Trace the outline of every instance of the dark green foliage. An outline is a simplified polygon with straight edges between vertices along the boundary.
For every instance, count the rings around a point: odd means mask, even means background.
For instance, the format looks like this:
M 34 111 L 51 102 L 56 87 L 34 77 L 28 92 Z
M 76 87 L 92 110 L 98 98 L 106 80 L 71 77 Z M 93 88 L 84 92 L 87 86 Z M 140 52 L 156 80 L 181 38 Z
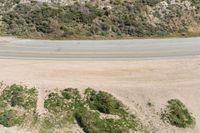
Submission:
M 7 105 L 8 104 L 4 101 L 3 97 L 0 97 L 0 110 L 4 110 Z
M 0 124 L 4 125 L 2 126 L 9 127 L 13 125 L 10 125 L 9 120 L 10 122 L 10 118 L 11 110 L 8 110 L 4 111 L 4 112 L 0 114 Z
M 107 92 L 99 91 L 94 90 L 89 88 L 85 90 L 84 97 L 81 97 L 80 93 L 77 89 L 69 88 L 63 90 L 59 92 L 53 92 L 49 94 L 47 99 L 45 99 L 44 107 L 47 109 L 47 113 L 43 116 L 39 116 L 36 112 L 37 92 L 35 88 L 29 88 L 17 85 L 11 85 L 3 89 L 0 96 L 0 124 L 6 127 L 19 126 L 25 125 L 27 127 L 34 126 L 36 125 L 41 132 L 53 132 L 59 129 L 64 128 L 72 124 L 76 121 L 80 126 L 87 133 L 122 133 L 127 132 L 138 129 L 139 123 L 134 115 L 128 112 L 125 106 L 113 96 Z M 165 110 L 162 112 L 161 117 L 162 120 L 168 122 L 172 125 L 179 127 L 184 128 L 192 126 L 195 122 L 194 118 L 191 115 L 188 110 L 182 102 L 176 99 L 171 99 L 173 100 L 169 100 Z M 149 102 L 146 104 L 149 106 L 154 106 Z
M 80 100 L 81 97 L 78 90 L 76 89 L 70 88 L 66 88 L 68 89 L 65 89 L 61 92 L 63 97 L 66 99 L 69 99 Z
M 116 37 L 144 37 L 159 36 L 163 37 L 171 34 L 182 33 L 188 33 L 188 27 L 192 26 L 191 21 L 198 24 L 200 23 L 200 19 L 198 14 L 200 14 L 200 4 L 199 0 L 190 0 L 192 5 L 196 7 L 194 10 L 185 10 L 183 14 L 182 8 L 178 5 L 170 5 L 168 8 L 170 12 L 164 13 L 163 17 L 155 8 L 154 16 L 158 18 L 162 23 L 156 23 L 152 25 L 148 19 L 147 10 L 147 6 L 155 7 L 159 3 L 164 0 L 140 0 L 132 1 L 114 0 L 110 3 L 112 7 L 111 9 L 107 7 L 101 8 L 96 4 L 91 3 L 93 2 L 88 2 L 84 4 L 78 3 L 71 5 L 65 6 L 57 5 L 39 4 L 35 2 L 23 4 L 20 3 L 11 11 L 4 13 L 2 18 L 3 24 L 2 33 L 9 35 L 15 35 L 23 37 L 34 38 L 64 39 L 67 38 L 86 38 L 95 36 L 104 37 L 104 36 L 109 37 L 111 36 Z M 193 16 L 194 20 L 188 21 L 187 18 L 189 16 Z M 12 4 L 17 3 L 12 0 L 10 0 Z
M 129 131 L 131 129 L 135 130 L 137 126 L 137 123 L 134 116 L 128 113 L 122 104 L 113 97 L 112 95 L 105 92 L 101 92 L 97 93 L 97 92 L 91 89 L 87 89 L 85 92 L 86 98 L 87 99 L 81 98 L 79 91 L 77 89 L 69 88 L 64 90 L 59 93 L 50 93 L 48 97 L 49 98 L 45 100 L 45 108 L 47 108 L 51 113 L 50 117 L 46 117 L 45 119 L 43 128 L 50 127 L 55 127 L 56 124 L 58 128 L 59 127 L 65 126 L 62 124 L 64 120 L 69 123 L 73 123 L 73 120 L 76 119 L 78 123 L 83 129 L 85 132 L 90 133 L 96 133 L 101 132 L 108 133 L 112 133 Z M 103 120 L 100 116 L 100 113 L 97 111 L 101 111 L 103 113 L 115 114 L 118 118 L 114 119 L 115 118 L 103 118 Z M 93 106 L 93 103 L 88 99 L 92 99 L 93 97 L 95 101 Z M 88 104 L 92 108 L 90 109 L 88 108 Z M 103 106 L 99 105 L 103 104 Z M 64 117 L 65 119 L 62 118 Z M 55 126 L 50 126 L 53 125 Z
M 85 92 L 86 102 L 92 110 L 97 110 L 103 113 L 108 114 L 116 115 L 117 118 L 106 118 L 102 119 L 99 113 L 95 111 L 94 112 L 90 110 L 86 109 L 82 109 L 82 110 L 76 113 L 76 118 L 79 124 L 84 130 L 87 133 L 102 133 L 100 132 L 107 133 L 118 133 L 127 132 L 131 129 L 135 130 L 137 126 L 138 123 L 136 121 L 134 116 L 129 114 L 126 110 L 124 105 L 116 99 L 110 94 L 102 91 L 97 92 L 94 90 L 89 88 L 85 90 Z
M 179 127 L 184 128 L 191 126 L 193 123 L 194 125 L 194 120 L 188 110 L 182 102 L 177 99 L 171 99 L 173 100 L 169 100 L 168 103 L 167 108 L 161 115 L 162 120 L 167 121 L 172 125 Z
M 29 88 L 13 84 L 15 85 L 8 86 L 3 90 L 0 96 L 0 124 L 6 127 L 18 126 L 26 125 L 26 127 L 37 125 L 40 132 L 51 132 L 55 130 L 53 129 L 58 129 L 66 127 L 75 122 L 75 119 L 86 133 L 118 133 L 127 132 L 130 130 L 136 130 L 138 123 L 133 115 L 127 112 L 124 105 L 116 99 L 110 94 L 105 92 L 97 92 L 91 89 L 87 89 L 85 92 L 85 97 L 82 98 L 78 90 L 77 89 L 69 88 L 63 90 L 59 92 L 54 92 L 50 93 L 44 103 L 44 107 L 47 109 L 47 113 L 43 116 L 39 116 L 36 112 L 37 93 L 35 89 L 29 89 Z M 106 114 L 109 114 L 113 117 L 110 117 Z M 105 117 L 100 117 L 103 115 Z
M 96 112 L 92 112 L 87 110 L 88 109 L 85 109 L 79 112 L 77 112 L 75 116 L 78 123 L 83 129 L 86 133 L 93 133 L 95 131 L 96 133 L 103 132 L 104 128 L 102 131 L 102 127 L 104 127 L 105 123 L 102 123 L 101 119 L 99 119 L 100 114 Z
M 11 110 L 5 110 L 4 112 L 0 113 L 0 124 L 6 127 L 11 127 L 12 126 L 19 125 L 23 122 L 24 118 L 23 116 L 17 115 L 17 111 Z
M 123 104 L 119 101 L 115 99 L 112 95 L 106 92 L 101 91 L 97 92 L 91 89 L 87 89 L 85 92 L 86 98 L 89 105 L 91 109 L 97 110 L 103 113 L 110 114 L 116 114 L 122 111 L 124 112 L 123 108 L 124 108 Z
M 130 131 L 130 129 L 135 130 L 136 130 L 137 124 L 134 117 L 132 116 L 130 116 L 126 118 L 122 117 L 118 119 L 119 118 L 113 119 L 108 119 L 110 118 L 105 119 L 101 119 L 100 116 L 101 115 L 97 112 L 95 112 L 85 109 L 81 111 L 76 113 L 76 119 L 78 122 L 78 123 L 83 129 L 86 133 L 121 133 Z

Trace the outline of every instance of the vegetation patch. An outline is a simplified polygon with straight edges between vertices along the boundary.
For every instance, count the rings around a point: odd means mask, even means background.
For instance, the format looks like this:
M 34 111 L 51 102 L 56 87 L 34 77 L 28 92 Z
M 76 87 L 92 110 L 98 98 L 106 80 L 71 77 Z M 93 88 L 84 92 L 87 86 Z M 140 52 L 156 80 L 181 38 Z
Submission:
M 44 117 L 42 121 L 42 125 L 41 130 L 45 130 L 43 129 L 49 130 L 53 130 L 53 128 L 62 128 L 74 123 L 75 119 L 74 115 L 77 109 L 82 107 L 81 98 L 78 90 L 76 89 L 69 88 L 59 92 L 53 92 L 49 94 L 47 99 L 45 101 L 44 106 L 48 111 L 47 116 Z
M 125 105 L 110 94 L 106 92 L 102 91 L 96 91 L 90 88 L 86 89 L 82 96 L 78 90 L 79 89 L 69 88 L 63 90 L 51 92 L 45 100 L 44 102 L 44 106 L 47 112 L 41 116 L 38 115 L 36 111 L 37 95 L 38 91 L 34 88 L 30 88 L 13 84 L 15 85 L 8 86 L 4 88 L 1 87 L 2 91 L 0 95 L 0 124 L 6 127 L 18 126 L 22 126 L 28 128 L 35 127 L 40 133 L 55 132 L 61 130 L 68 127 L 73 124 L 78 124 L 82 128 L 84 132 L 89 133 L 121 133 L 134 131 L 139 130 L 141 124 L 135 116 L 129 112 Z M 191 115 L 188 110 L 182 102 L 176 99 L 171 99 L 173 100 L 169 100 L 165 110 L 161 114 L 161 118 L 164 122 L 168 122 L 172 125 L 184 128 L 189 127 L 194 124 L 194 119 Z M 153 105 L 150 102 L 146 105 L 151 106 Z
M 89 88 L 85 90 L 85 103 L 89 108 L 82 109 L 76 113 L 76 119 L 81 127 L 83 128 L 85 132 L 90 133 L 96 132 L 98 133 L 105 132 L 114 133 L 119 132 L 117 133 L 127 132 L 131 130 L 136 130 L 138 125 L 138 123 L 135 116 L 127 112 L 127 110 L 123 104 L 110 94 L 106 92 L 100 91 L 98 92 L 92 89 Z M 113 118 L 106 117 L 108 114 L 113 116 Z M 99 117 L 103 114 L 105 117 L 103 118 Z
M 93 111 L 84 109 L 84 110 L 81 111 L 76 113 L 76 119 L 78 123 L 83 129 L 86 133 L 103 133 L 101 132 L 108 133 L 119 133 L 128 132 L 131 130 L 136 130 L 138 125 L 138 123 L 136 120 L 134 115 L 126 116 L 122 116 L 118 118 L 106 118 L 102 119 L 100 116 L 100 113 L 96 111 Z
M 24 120 L 24 115 L 22 115 L 17 113 L 20 113 L 14 110 L 6 110 L 1 113 L 0 114 L 0 124 L 6 127 L 9 127 L 22 124 L 22 123 Z
M 171 2 L 168 0 L 136 0 L 132 1 L 122 0 L 115 0 L 105 1 L 103 0 L 99 3 L 95 1 L 79 2 L 75 2 L 72 4 L 55 4 L 36 2 L 24 3 L 19 0 L 0 0 L 0 34 L 7 35 L 12 35 L 21 37 L 32 38 L 52 39 L 81 38 L 92 38 L 96 37 L 105 38 L 142 37 L 155 37 L 176 36 L 199 35 L 199 28 L 200 20 L 199 16 L 200 12 L 200 0 L 183 0 Z M 55 0 L 48 0 L 53 2 Z M 195 34 L 188 34 L 191 32 Z
M 47 108 L 50 113 L 52 117 L 56 117 L 57 121 L 55 122 L 57 123 L 51 124 L 56 121 L 53 118 L 47 119 L 46 123 L 48 123 L 48 125 L 60 125 L 60 128 L 64 126 L 62 121 L 64 120 L 71 124 L 74 123 L 74 119 L 81 126 L 86 133 L 92 133 L 97 132 L 95 133 L 101 132 L 114 133 L 119 132 L 119 133 L 123 132 L 127 132 L 131 130 L 136 130 L 138 123 L 134 115 L 131 114 L 127 112 L 124 105 L 113 97 L 112 95 L 105 92 L 96 92 L 95 90 L 91 89 L 86 89 L 84 97 L 82 97 L 77 89 L 69 88 L 60 92 L 54 93 L 50 93 L 48 97 L 49 98 L 45 100 L 45 108 Z M 102 118 L 99 116 L 103 114 L 105 115 L 110 114 L 117 115 L 118 117 L 117 119 L 113 118 L 106 118 L 108 117 Z M 91 102 L 92 96 L 95 100 L 95 102 Z M 101 105 L 99 104 L 103 104 L 101 107 L 97 107 Z M 52 126 L 50 127 L 55 127 L 56 126 Z M 104 102 L 108 102 L 106 103 L 104 104 Z
M 7 86 L 5 87 L 1 93 L 0 98 L 0 124 L 1 124 L 6 127 L 17 126 L 27 125 L 31 123 L 31 119 L 35 114 L 37 98 L 37 92 L 35 88 L 29 88 L 14 84 L 15 85 Z
M 37 93 L 35 88 L 27 89 L 29 88 L 17 85 L 14 84 L 14 85 L 9 86 L 4 89 L 2 93 L 1 98 L 4 100 L 2 101 L 7 103 L 12 107 L 17 107 L 15 106 L 23 107 L 25 109 L 35 109 L 36 107 L 37 97 Z
M 102 113 L 109 114 L 120 114 L 125 113 L 124 107 L 125 108 L 123 104 L 110 94 L 106 92 L 101 91 L 97 92 L 95 90 L 88 88 L 90 89 L 86 89 L 85 93 L 86 97 L 86 100 L 89 105 L 91 109 L 96 110 L 97 110 Z
M 178 127 L 183 128 L 190 127 L 193 123 L 194 125 L 194 119 L 191 115 L 188 110 L 185 106 L 180 100 L 176 99 L 172 99 L 168 101 L 168 104 L 165 110 L 162 112 L 161 117 L 162 120 L 165 121 L 169 122 L 170 124 Z

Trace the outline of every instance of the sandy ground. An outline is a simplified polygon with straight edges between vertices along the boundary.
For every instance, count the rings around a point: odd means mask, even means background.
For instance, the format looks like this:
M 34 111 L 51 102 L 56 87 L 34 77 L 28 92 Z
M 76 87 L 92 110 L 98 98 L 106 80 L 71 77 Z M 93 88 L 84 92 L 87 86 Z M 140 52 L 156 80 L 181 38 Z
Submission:
M 144 125 L 147 130 L 152 133 L 200 133 L 200 61 L 200 57 L 192 57 L 188 58 L 147 60 L 127 61 L 45 61 L 23 60 L 8 60 L 0 59 L 0 81 L 2 81 L 6 84 L 11 84 L 16 83 L 39 88 L 38 113 L 44 113 L 43 105 L 43 101 L 48 91 L 56 88 L 60 88 L 62 89 L 68 87 L 80 88 L 81 91 L 88 87 L 94 88 L 98 90 L 103 90 L 111 93 L 119 99 L 126 105 L 129 107 L 130 111 L 137 115 Z M 194 128 L 186 129 L 181 129 L 162 123 L 158 114 L 162 108 L 166 105 L 167 100 L 172 98 L 178 98 L 186 105 L 196 120 L 196 125 Z M 14 133 L 19 132 L 23 131 L 15 128 L 8 129 L 1 127 L 0 132 L 10 132 Z M 147 106 L 148 102 L 154 103 L 152 107 Z

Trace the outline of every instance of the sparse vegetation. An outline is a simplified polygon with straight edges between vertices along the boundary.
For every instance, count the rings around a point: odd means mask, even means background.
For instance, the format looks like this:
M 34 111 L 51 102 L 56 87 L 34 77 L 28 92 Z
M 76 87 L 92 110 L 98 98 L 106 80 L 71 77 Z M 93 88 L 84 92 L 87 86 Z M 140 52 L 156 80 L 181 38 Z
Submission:
M 13 110 L 6 110 L 1 113 L 0 114 L 0 124 L 6 127 L 10 127 L 12 126 L 19 125 L 23 122 L 24 118 L 23 114 L 21 117 L 18 113 L 17 115 L 18 112 Z
M 75 113 L 78 109 L 76 108 L 83 108 L 80 95 L 78 90 L 76 89 L 69 88 L 59 92 L 53 92 L 48 95 L 48 99 L 45 100 L 44 107 L 50 112 L 44 118 L 42 121 L 42 130 L 46 129 L 47 130 L 52 130 L 52 128 L 59 128 L 67 126 L 70 124 L 73 124 L 75 120 Z
M 19 126 L 23 126 L 27 128 L 36 127 L 38 131 L 42 133 L 58 131 L 60 129 L 67 128 L 73 124 L 78 124 L 82 128 L 84 132 L 89 133 L 121 133 L 133 131 L 141 129 L 141 124 L 135 115 L 131 114 L 126 107 L 122 103 L 109 93 L 101 91 L 96 91 L 90 88 L 86 89 L 83 96 L 78 90 L 79 89 L 69 88 L 63 90 L 51 92 L 45 100 L 44 106 L 47 110 L 46 115 L 39 116 L 36 112 L 37 92 L 35 88 L 30 88 L 14 84 L 14 85 L 4 87 L 0 95 L 0 124 L 6 127 Z M 162 120 L 171 124 L 175 126 L 184 128 L 189 127 L 194 124 L 194 119 L 189 112 L 185 106 L 182 102 L 176 99 L 171 99 L 173 100 L 169 100 L 165 110 L 162 112 L 161 117 Z M 152 106 L 152 102 L 148 102 L 146 106 Z
M 193 123 L 194 125 L 194 119 L 191 115 L 188 110 L 185 106 L 180 100 L 176 99 L 172 99 L 168 101 L 168 103 L 167 107 L 161 115 L 161 119 L 168 122 L 172 125 L 182 128 L 190 127 Z
M 83 4 L 77 2 L 68 5 L 56 4 L 46 4 L 48 3 L 38 4 L 37 2 L 25 3 L 20 3 L 17 1 L 9 0 L 10 2 L 1 1 L 4 5 L 3 9 L 8 10 L 5 12 L 1 11 L 2 17 L 2 24 L 0 24 L 0 30 L 2 34 L 12 35 L 21 37 L 34 38 L 62 39 L 69 38 L 76 38 L 109 37 L 119 38 L 126 37 L 154 37 L 158 36 L 162 37 L 167 36 L 176 36 L 199 35 L 198 27 L 200 23 L 199 13 L 200 15 L 200 4 L 199 0 L 190 0 L 189 4 L 183 0 L 171 5 L 169 1 L 162 2 L 164 0 L 139 0 L 135 1 L 111 0 L 110 2 L 102 1 L 103 5 L 90 1 Z M 190 28 L 195 29 L 190 33 Z
M 153 105 L 153 103 L 149 101 L 148 103 L 147 101 L 147 106 L 152 107 Z
M 10 104 L 11 107 L 13 107 L 17 106 L 22 107 L 26 109 L 32 109 L 36 108 L 37 94 L 36 89 L 34 88 L 29 89 L 25 87 L 17 85 L 14 84 L 14 85 L 6 87 L 3 91 L 1 96 L 4 101 Z
M 42 116 L 37 115 L 36 111 L 37 93 L 36 88 L 29 88 L 13 84 L 15 85 L 8 86 L 3 89 L 0 96 L 0 124 L 6 127 L 19 126 L 32 127 L 36 126 L 40 132 L 50 132 L 64 128 L 76 123 L 80 125 L 86 133 L 101 132 L 113 133 L 120 132 L 118 133 L 127 132 L 131 130 L 136 130 L 138 126 L 138 121 L 135 116 L 129 113 L 123 104 L 111 95 L 105 92 L 97 92 L 92 89 L 86 89 L 84 97 L 82 97 L 77 89 L 69 88 L 56 92 L 51 92 L 45 100 L 44 106 L 47 110 L 46 114 Z M 108 114 L 113 117 L 107 117 Z M 94 102 L 90 101 L 94 98 Z M 102 114 L 105 117 L 101 117 Z
M 105 92 L 96 92 L 95 90 L 91 89 L 86 89 L 85 94 L 85 98 L 81 98 L 81 97 L 78 90 L 76 89 L 69 88 L 64 90 L 59 93 L 50 93 L 48 99 L 45 100 L 45 106 L 49 111 L 53 117 L 56 116 L 56 123 L 52 124 L 50 123 L 55 122 L 53 119 L 48 119 L 48 125 L 61 125 L 61 121 L 57 121 L 64 118 L 62 117 L 69 118 L 64 120 L 68 120 L 68 123 L 73 123 L 75 119 L 77 122 L 83 129 L 86 133 L 90 133 L 97 132 L 95 133 L 105 132 L 114 133 L 119 132 L 119 133 L 123 132 L 128 131 L 131 129 L 136 130 L 138 123 L 135 117 L 126 111 L 125 106 L 113 97 L 112 95 Z M 104 104 L 102 108 L 93 108 L 92 105 L 90 96 L 91 97 L 98 97 L 98 100 L 95 101 L 95 106 L 100 104 L 106 101 L 108 101 L 108 103 Z M 110 114 L 112 114 L 117 116 L 120 117 L 116 119 L 112 118 L 105 118 L 103 119 L 100 117 L 101 113 Z M 120 105 L 117 105 L 117 109 L 115 103 L 120 103 Z M 112 111 L 110 112 L 103 112 L 106 110 L 108 111 Z M 120 109 L 118 106 L 120 106 L 121 105 Z M 105 110 L 101 110 L 101 109 L 105 109 Z
M 7 86 L 5 87 L 1 93 L 0 98 L 0 124 L 1 124 L 6 127 L 16 126 L 17 125 L 21 125 L 26 122 L 26 119 L 29 119 L 28 121 L 31 122 L 31 120 L 28 118 L 34 115 L 35 113 L 37 98 L 37 93 L 35 88 L 29 88 L 14 84 L 15 85 Z

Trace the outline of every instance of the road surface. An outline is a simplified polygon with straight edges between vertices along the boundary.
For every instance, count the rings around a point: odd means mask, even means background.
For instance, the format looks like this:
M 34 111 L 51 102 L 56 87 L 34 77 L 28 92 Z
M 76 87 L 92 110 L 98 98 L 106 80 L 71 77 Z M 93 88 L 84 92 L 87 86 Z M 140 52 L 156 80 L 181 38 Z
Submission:
M 93 60 L 104 59 L 116 60 L 123 59 L 121 60 L 128 59 L 138 59 L 145 58 L 143 59 L 156 58 L 181 57 L 188 56 L 195 56 L 200 55 L 200 38 L 177 38 L 175 39 L 146 39 L 140 40 L 142 39 L 126 40 L 85 40 L 79 41 L 75 40 L 69 41 L 60 41 L 38 40 L 15 39 L 11 41 L 0 41 L 0 58 L 25 59 L 32 59 L 59 60 L 90 59 L 95 59 Z

